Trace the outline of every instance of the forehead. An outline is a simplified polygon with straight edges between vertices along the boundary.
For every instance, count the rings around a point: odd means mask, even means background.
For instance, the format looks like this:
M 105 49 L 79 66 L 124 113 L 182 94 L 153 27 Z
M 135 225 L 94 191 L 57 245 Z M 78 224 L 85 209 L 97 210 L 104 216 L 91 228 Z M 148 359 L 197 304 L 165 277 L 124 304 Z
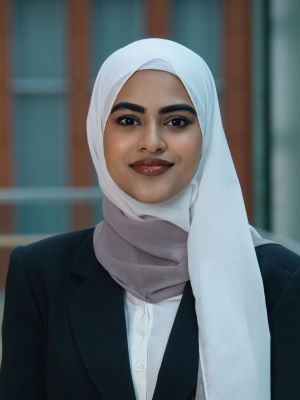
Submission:
M 136 102 L 139 104 L 144 104 L 145 102 L 156 103 L 168 103 L 172 104 L 178 102 L 184 102 L 192 105 L 192 102 L 185 87 L 180 79 L 173 74 L 165 71 L 155 70 L 139 70 L 132 75 L 125 83 L 119 92 L 114 104 L 120 101 L 129 101 Z

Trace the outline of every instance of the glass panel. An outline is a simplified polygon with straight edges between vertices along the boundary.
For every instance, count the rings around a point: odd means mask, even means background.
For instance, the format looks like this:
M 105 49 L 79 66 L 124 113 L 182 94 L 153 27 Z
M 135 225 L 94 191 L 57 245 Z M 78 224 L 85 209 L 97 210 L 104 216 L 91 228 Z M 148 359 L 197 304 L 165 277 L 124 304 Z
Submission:
M 16 168 L 16 186 L 40 187 L 59 186 L 66 184 L 67 175 L 66 144 L 65 126 L 67 114 L 65 97 L 51 96 L 41 96 L 19 95 L 15 102 L 15 142 Z M 34 205 L 18 206 L 16 215 L 17 227 L 17 231 L 22 232 L 31 233 L 56 232 L 64 229 L 67 221 L 66 206 L 49 204 L 45 205 Z
M 300 195 L 300 187 L 299 183 L 300 169 L 299 155 L 300 141 L 299 128 L 300 124 L 299 103 L 300 82 L 299 78 L 300 60 L 299 44 L 300 40 L 300 26 L 299 22 L 300 4 L 299 0 L 287 0 L 283 2 L 279 0 L 272 0 L 271 5 L 271 73 L 271 117 L 272 139 L 272 214 L 273 230 L 279 234 L 293 239 L 300 240 L 300 209 L 299 205 Z
M 15 181 L 17 186 L 24 187 L 60 186 L 68 183 L 68 128 L 67 124 L 68 114 L 65 79 L 66 73 L 66 2 L 59 0 L 13 0 L 13 20 L 12 24 L 13 50 L 12 68 L 14 81 L 20 82 L 15 86 L 14 111 Z M 50 203 L 48 204 L 29 204 L 16 206 L 16 231 L 22 233 L 30 233 L 57 232 L 67 229 L 68 223 L 68 207 L 64 205 Z M 59 81 L 62 85 L 53 85 Z
M 204 59 L 211 69 L 215 79 L 219 79 L 223 76 L 222 41 L 222 34 L 223 30 L 222 21 L 222 0 L 175 0 L 171 2 L 171 39 L 176 41 L 190 48 L 198 54 Z
M 266 2 L 261 2 L 261 0 L 254 0 L 252 3 L 252 41 L 253 43 L 252 50 L 252 109 L 253 118 L 252 122 L 253 134 L 253 165 L 252 169 L 254 180 L 254 194 L 253 198 L 254 206 L 254 218 L 255 226 L 266 230 L 270 230 L 270 173 L 269 169 L 270 155 L 270 145 L 269 141 L 270 137 L 269 114 L 269 39 L 268 8 Z
M 100 66 L 106 57 L 110 55 L 113 51 L 131 42 L 143 38 L 143 29 L 145 24 L 144 19 L 144 2 L 139 0 L 93 0 L 92 7 L 93 24 L 92 29 L 92 76 L 95 77 L 98 71 Z
M 13 71 L 13 76 L 19 78 L 23 77 L 28 78 L 62 78 L 66 76 L 65 62 L 66 48 L 65 43 L 66 37 L 66 2 L 59 0 L 13 0 L 13 21 L 12 25 L 13 29 L 14 44 L 13 49 L 14 54 Z

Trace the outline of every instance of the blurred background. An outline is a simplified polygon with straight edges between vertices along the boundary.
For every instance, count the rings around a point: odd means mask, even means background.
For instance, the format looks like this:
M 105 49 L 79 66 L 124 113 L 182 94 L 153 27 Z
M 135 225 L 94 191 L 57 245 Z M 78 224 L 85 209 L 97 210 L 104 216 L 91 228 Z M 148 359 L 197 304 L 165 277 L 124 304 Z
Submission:
M 205 59 L 213 73 L 217 86 L 225 129 L 244 194 L 249 220 L 255 225 L 296 251 L 300 249 L 300 159 L 300 114 L 298 97 L 300 90 L 300 23 L 300 2 L 295 0 L 7 0 L 0 0 L 0 304 L 2 304 L 8 257 L 12 248 L 51 234 L 92 226 L 101 218 L 100 194 L 87 147 L 85 122 L 92 85 L 100 65 L 111 52 L 132 41 L 146 37 L 160 37 L 173 39 L 191 48 Z

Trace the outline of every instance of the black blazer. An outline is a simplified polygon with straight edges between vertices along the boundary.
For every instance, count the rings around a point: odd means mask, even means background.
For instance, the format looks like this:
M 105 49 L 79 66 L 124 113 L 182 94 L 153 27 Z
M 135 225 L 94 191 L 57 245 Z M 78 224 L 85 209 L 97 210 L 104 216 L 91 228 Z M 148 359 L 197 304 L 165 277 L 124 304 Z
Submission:
M 19 247 L 12 253 L 6 288 L 3 328 L 3 354 L 0 378 L 0 400 L 6 400 L 135 400 L 130 370 L 123 298 L 123 291 L 99 264 L 95 257 L 92 244 L 93 228 L 82 231 L 56 236 L 25 247 Z M 264 283 L 271 335 L 272 373 L 272 400 L 294 400 L 300 398 L 300 275 L 299 271 L 300 257 L 277 244 L 266 244 L 256 249 Z M 160 370 L 153 400 L 186 400 L 194 398 L 197 378 L 198 358 L 197 325 L 191 286 L 187 283 L 171 332 Z

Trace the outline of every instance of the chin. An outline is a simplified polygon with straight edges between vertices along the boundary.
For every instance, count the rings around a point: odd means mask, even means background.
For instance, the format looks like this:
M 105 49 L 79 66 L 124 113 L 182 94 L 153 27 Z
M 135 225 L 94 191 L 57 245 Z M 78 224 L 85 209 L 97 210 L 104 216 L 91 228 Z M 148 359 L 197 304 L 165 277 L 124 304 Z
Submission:
M 155 193 L 153 190 L 151 193 L 147 193 L 143 192 L 143 193 L 138 192 L 138 194 L 136 191 L 132 193 L 128 193 L 129 195 L 138 201 L 145 203 L 151 204 L 160 203 L 166 201 L 172 197 L 173 197 L 173 194 L 167 193 Z

